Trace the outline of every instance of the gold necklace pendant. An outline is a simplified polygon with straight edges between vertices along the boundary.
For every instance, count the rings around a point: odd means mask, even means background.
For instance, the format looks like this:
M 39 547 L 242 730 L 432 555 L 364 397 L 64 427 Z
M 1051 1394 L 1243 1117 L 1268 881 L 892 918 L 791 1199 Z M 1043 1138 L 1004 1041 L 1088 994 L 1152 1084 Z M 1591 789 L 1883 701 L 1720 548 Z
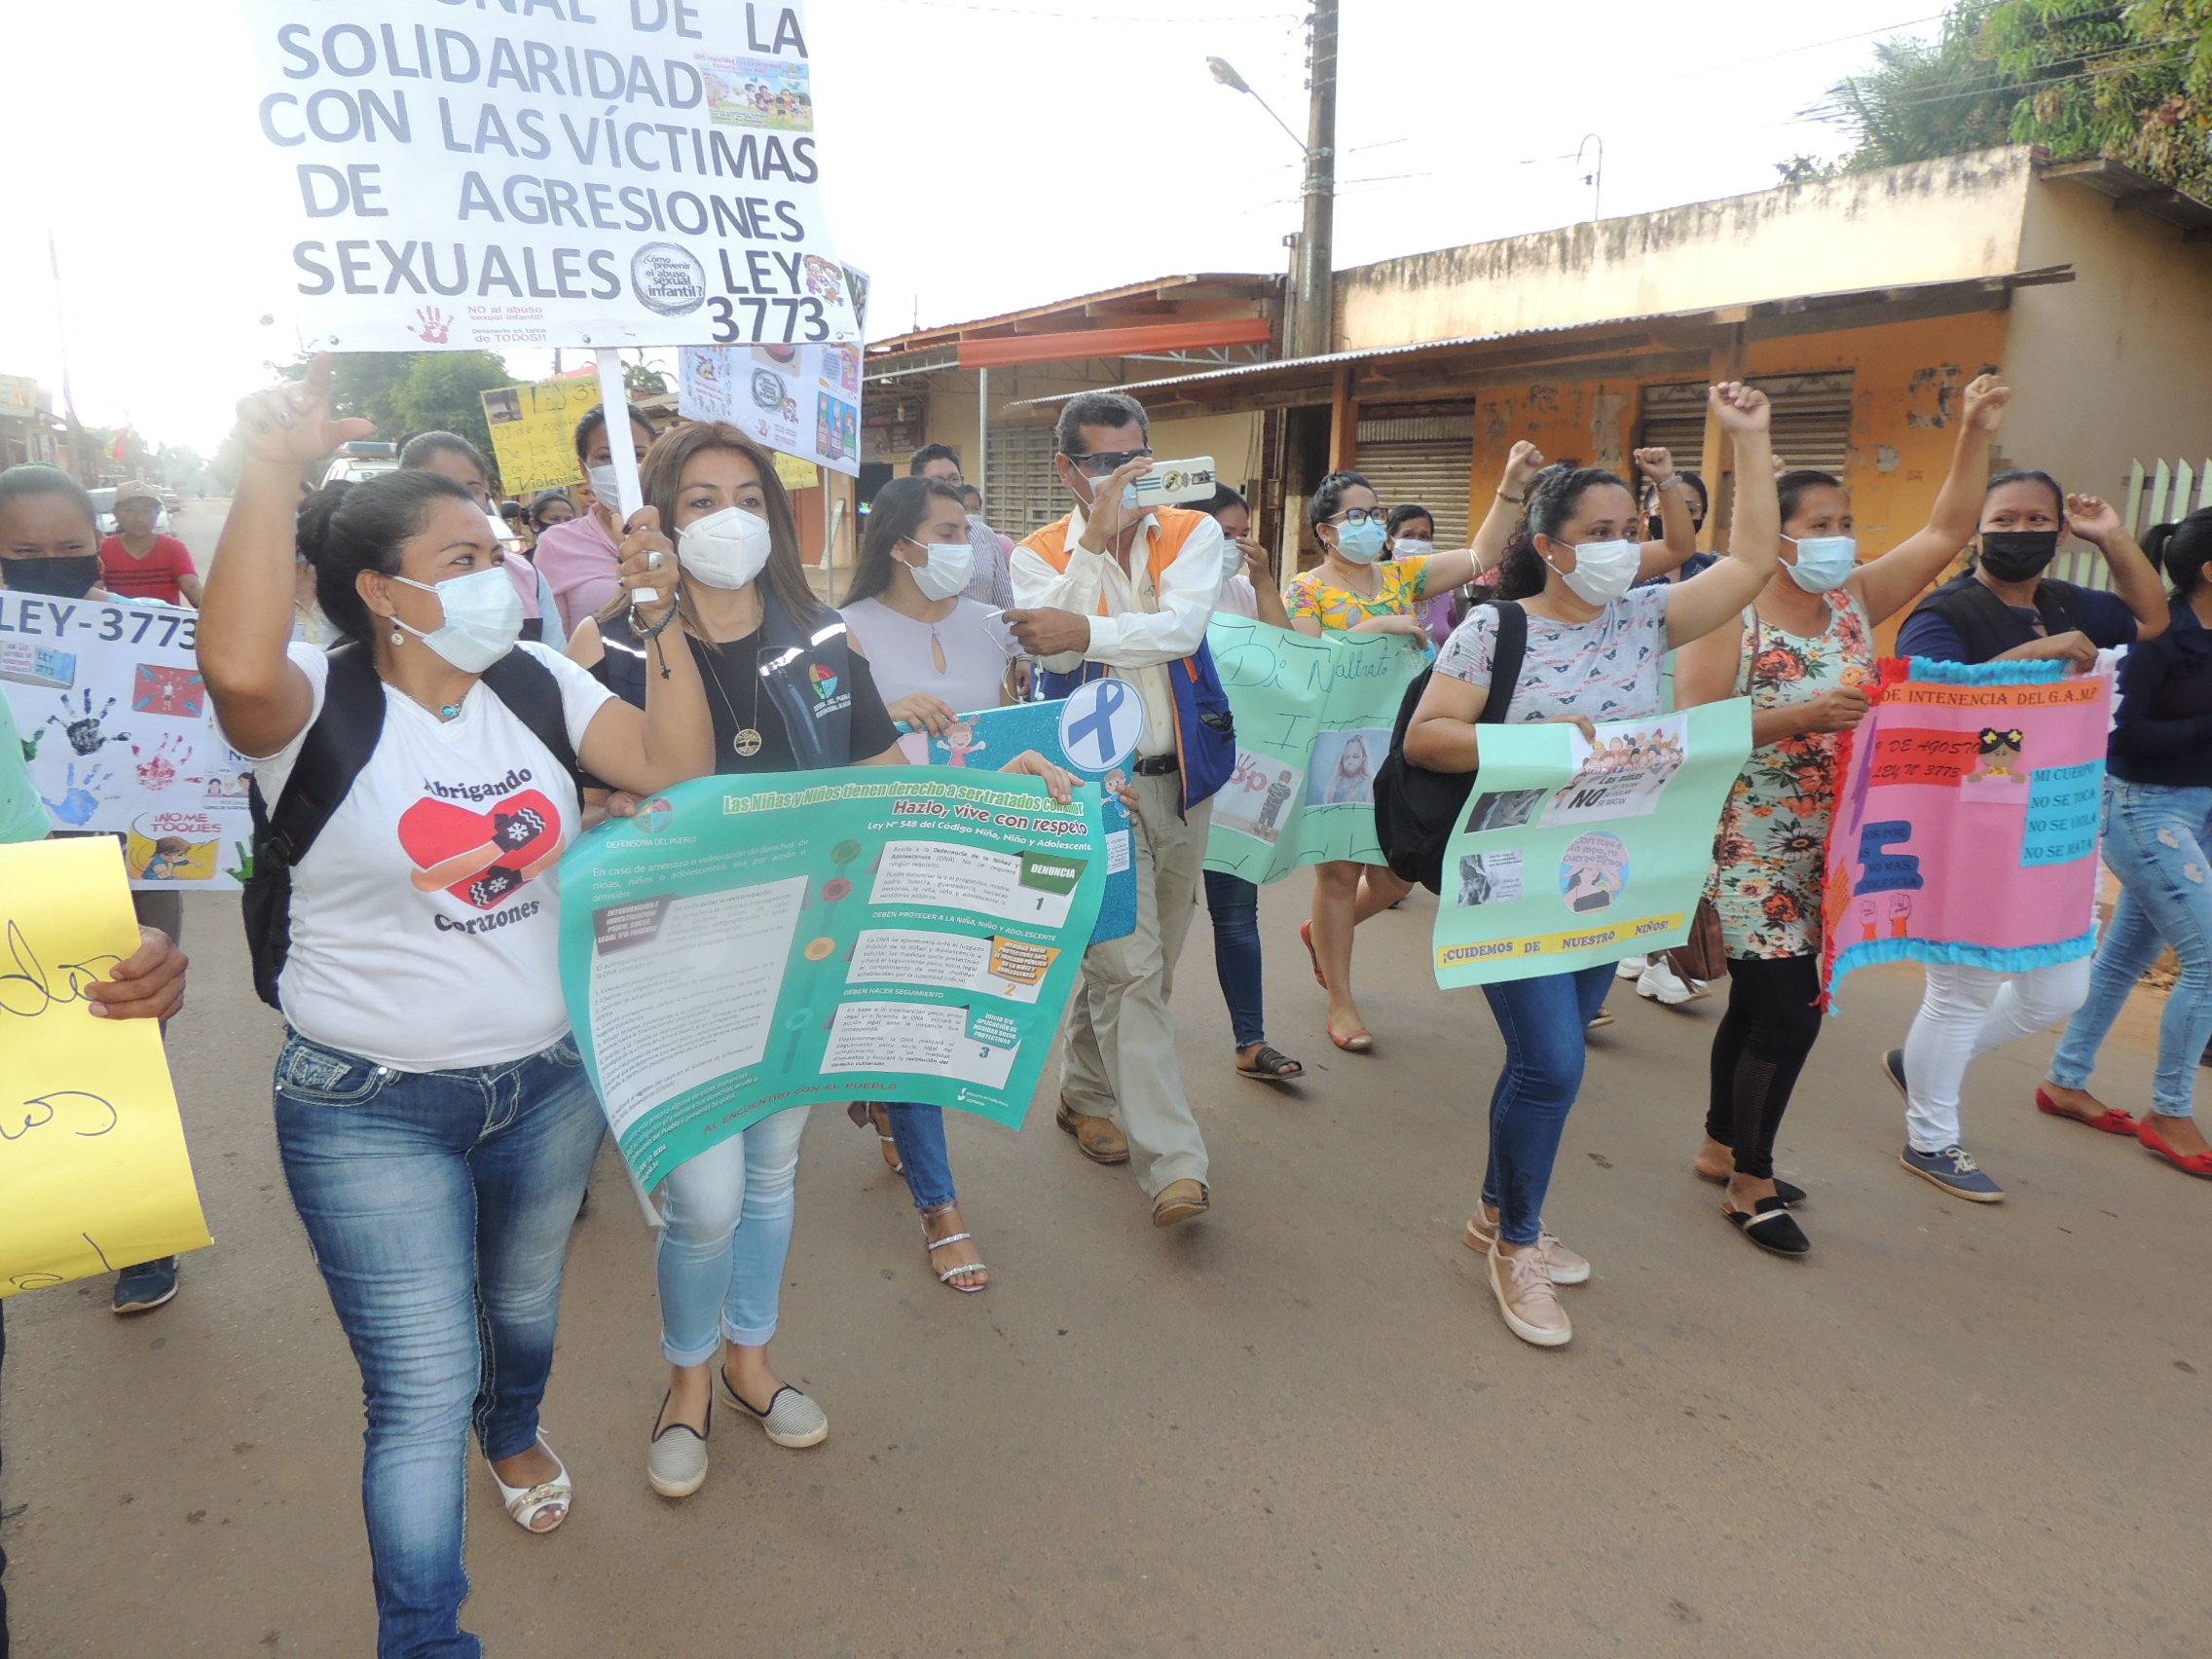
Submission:
M 738 756 L 749 757 L 758 753 L 764 745 L 760 731 L 751 727 L 738 729 L 732 736 L 731 747 Z

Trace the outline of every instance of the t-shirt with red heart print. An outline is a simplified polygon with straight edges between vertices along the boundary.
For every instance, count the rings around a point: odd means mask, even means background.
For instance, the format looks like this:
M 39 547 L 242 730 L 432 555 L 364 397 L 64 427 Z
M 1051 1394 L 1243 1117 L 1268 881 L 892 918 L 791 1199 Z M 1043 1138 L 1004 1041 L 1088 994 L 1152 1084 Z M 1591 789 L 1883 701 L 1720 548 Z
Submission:
M 290 950 L 277 989 L 287 1021 L 309 1040 L 410 1072 L 499 1065 L 538 1052 L 570 1031 L 557 970 L 560 916 L 557 866 L 562 848 L 576 835 L 580 805 L 573 779 L 494 692 L 478 683 L 448 722 L 387 684 L 385 721 L 379 746 L 293 875 Z M 543 645 L 520 644 L 556 676 L 570 743 L 580 752 L 586 726 L 611 695 L 584 671 Z M 253 764 L 264 800 L 276 802 L 304 742 L 305 729 L 284 751 Z M 313 645 L 288 647 L 313 689 L 313 720 L 323 709 L 328 658 Z

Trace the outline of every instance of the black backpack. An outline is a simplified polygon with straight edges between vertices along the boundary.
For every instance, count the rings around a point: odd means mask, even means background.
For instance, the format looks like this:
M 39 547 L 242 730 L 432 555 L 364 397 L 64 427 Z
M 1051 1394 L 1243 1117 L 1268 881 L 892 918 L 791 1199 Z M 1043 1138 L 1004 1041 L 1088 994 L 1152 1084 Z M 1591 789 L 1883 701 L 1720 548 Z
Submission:
M 1425 670 L 1409 684 L 1397 716 L 1386 759 L 1377 771 L 1373 791 L 1378 839 L 1389 867 L 1396 875 L 1441 893 L 1444 852 L 1458 815 L 1469 797 L 1477 773 L 1436 772 L 1409 761 L 1403 754 L 1406 734 L 1434 670 Z M 1528 615 L 1518 602 L 1492 602 L 1498 618 L 1490 695 L 1476 723 L 1503 723 L 1527 652 Z
M 344 799 L 380 741 L 385 712 L 384 688 L 367 646 L 350 642 L 331 650 L 323 707 L 309 731 L 273 811 L 267 807 L 257 783 L 248 792 L 253 830 L 252 870 L 243 878 L 241 907 L 256 991 L 271 1007 L 280 1007 L 277 984 L 288 955 L 292 873 Z M 572 776 L 579 770 L 568 737 L 560 685 L 553 673 L 528 652 L 513 649 L 484 673 L 480 679 Z

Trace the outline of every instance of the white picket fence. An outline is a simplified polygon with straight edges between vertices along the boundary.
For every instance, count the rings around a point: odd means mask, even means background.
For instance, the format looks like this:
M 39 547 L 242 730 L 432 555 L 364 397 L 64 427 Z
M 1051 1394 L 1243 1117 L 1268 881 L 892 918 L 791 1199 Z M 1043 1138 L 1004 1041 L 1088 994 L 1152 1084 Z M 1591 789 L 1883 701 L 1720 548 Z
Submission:
M 2176 521 L 2197 508 L 2212 507 L 2212 458 L 2193 469 L 2189 461 L 2157 460 L 2148 471 L 2140 460 L 2132 463 L 2126 491 L 2120 510 L 2122 521 L 2139 542 L 2157 524 Z M 2110 590 L 2112 583 L 2105 560 L 2096 549 L 2077 539 L 2059 553 L 2050 573 L 2079 585 Z

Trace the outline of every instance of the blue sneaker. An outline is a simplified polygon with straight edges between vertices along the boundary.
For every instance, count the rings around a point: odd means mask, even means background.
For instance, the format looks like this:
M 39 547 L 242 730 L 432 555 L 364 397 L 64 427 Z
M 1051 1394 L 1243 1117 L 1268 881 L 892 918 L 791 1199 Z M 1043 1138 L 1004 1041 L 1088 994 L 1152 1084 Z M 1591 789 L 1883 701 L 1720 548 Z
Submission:
M 1936 1153 L 1922 1153 L 1907 1145 L 1899 1160 L 1902 1166 L 1953 1196 L 1970 1201 L 1991 1203 L 2003 1201 L 2005 1192 L 1961 1146 L 1954 1145 Z
M 177 1288 L 177 1259 L 173 1256 L 123 1269 L 118 1274 L 113 1295 L 113 1310 L 118 1316 L 141 1313 L 164 1305 L 175 1296 Z

